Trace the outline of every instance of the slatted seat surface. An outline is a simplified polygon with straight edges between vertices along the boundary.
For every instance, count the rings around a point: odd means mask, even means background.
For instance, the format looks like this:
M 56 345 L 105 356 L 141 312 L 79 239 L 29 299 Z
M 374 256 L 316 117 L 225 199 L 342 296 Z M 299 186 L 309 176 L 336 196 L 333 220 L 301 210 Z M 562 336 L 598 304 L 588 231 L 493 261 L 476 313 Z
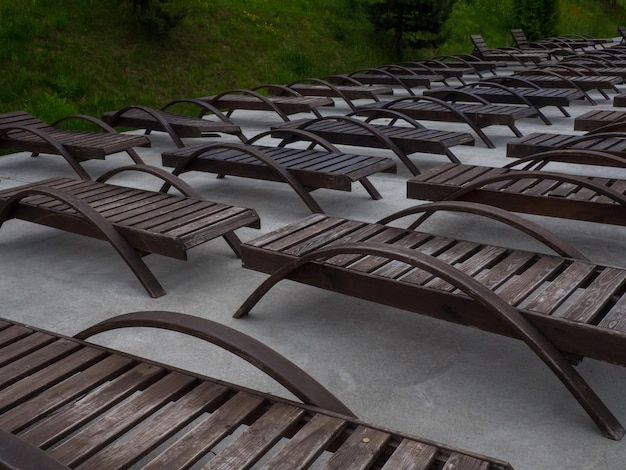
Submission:
M 208 134 L 215 133 L 221 133 L 238 134 L 242 131 L 239 126 L 231 123 L 183 115 L 160 110 L 152 110 L 162 116 L 165 121 L 175 130 L 179 137 L 201 137 Z M 111 125 L 150 130 L 164 130 L 159 122 L 147 113 L 139 109 L 129 109 L 113 121 L 116 111 L 106 112 L 102 114 L 103 121 Z
M 583 149 L 600 151 L 623 157 L 626 157 L 626 139 L 615 137 L 600 137 L 577 142 L 580 138 L 580 135 L 541 133 L 532 133 L 523 137 L 511 139 L 507 143 L 507 149 L 506 153 L 507 157 L 513 157 L 518 158 L 558 148 L 566 148 Z
M 77 159 L 104 159 L 106 155 L 124 151 L 135 146 L 146 147 L 151 146 L 148 138 L 144 136 L 124 134 L 115 134 L 104 132 L 94 132 L 58 129 L 24 112 L 0 113 L 0 129 L 5 127 L 23 126 L 42 131 L 62 145 Z M 55 148 L 37 136 L 26 131 L 16 130 L 10 132 L 6 135 L 0 137 L 0 149 L 5 150 L 24 151 L 40 153 L 57 153 Z
M 569 182 L 558 181 L 547 176 L 542 177 L 542 171 L 534 171 L 535 177 L 511 180 L 505 180 L 479 185 L 477 189 L 463 195 L 462 200 L 482 203 L 512 211 L 622 225 L 626 225 L 626 207 L 611 199 L 589 188 L 584 188 Z M 477 184 L 480 180 L 509 174 L 513 176 L 521 170 L 502 168 L 496 168 L 462 164 L 445 164 L 426 171 L 407 181 L 407 196 L 416 199 L 435 201 L 445 200 L 458 191 Z M 592 177 L 584 178 L 599 183 L 626 196 L 626 180 Z
M 619 77 L 587 76 L 580 76 L 570 75 L 566 76 L 561 79 L 553 75 L 539 75 L 532 71 L 528 73 L 521 71 L 514 74 L 520 76 L 529 81 L 543 88 L 565 88 L 572 87 L 572 83 L 577 87 L 584 91 L 588 91 L 601 89 L 606 90 L 613 90 L 615 85 L 619 85 L 623 80 Z M 555 72 L 562 75 L 561 70 L 555 70 Z
M 289 171 L 307 188 L 323 188 L 350 191 L 354 182 L 378 172 L 396 172 L 395 162 L 390 158 L 283 147 L 274 147 L 253 145 L 249 147 L 273 159 L 276 163 Z M 282 181 L 272 170 L 257 159 L 242 151 L 235 148 L 217 148 L 204 151 L 187 169 L 273 181 Z M 196 153 L 204 145 L 199 145 L 162 153 L 162 164 L 167 167 L 175 167 L 184 159 Z
M 372 99 L 380 95 L 393 95 L 393 90 L 391 87 L 382 85 L 333 85 L 334 89 L 330 87 L 318 84 L 300 83 L 294 83 L 287 86 L 292 90 L 304 96 L 340 97 L 342 97 L 334 90 L 339 90 L 343 95 L 349 99 Z M 274 90 L 270 85 L 269 89 L 270 93 L 278 92 L 278 89 Z
M 428 153 L 443 154 L 451 147 L 458 145 L 474 145 L 474 138 L 470 133 L 430 129 L 418 129 L 413 127 L 380 125 L 373 124 L 372 126 L 395 143 L 403 151 L 408 154 L 419 152 Z M 365 129 L 357 125 L 343 121 L 324 120 L 309 123 L 303 128 L 335 144 L 380 148 L 382 143 Z M 276 126 L 276 128 L 285 129 L 302 127 L 308 120 L 298 120 Z
M 553 106 L 569 106 L 572 101 L 580 99 L 584 96 L 581 91 L 573 89 L 546 88 L 538 89 L 523 87 L 508 87 L 513 91 L 523 97 L 536 107 Z M 481 87 L 469 88 L 465 91 L 475 94 L 492 103 L 509 104 L 523 104 L 524 102 L 505 90 L 497 88 Z M 449 87 L 423 91 L 423 95 L 436 97 L 448 101 L 465 98 L 465 95 L 458 94 L 455 88 Z
M 286 400 L 87 343 L 5 320 L 0 321 L 0 428 L 16 435 L 72 468 L 153 468 L 182 469 L 194 464 L 208 465 L 212 468 L 237 470 L 255 465 L 263 469 L 325 468 L 334 469 L 357 468 L 413 468 L 425 470 L 499 470 L 512 469 L 507 463 L 368 424 L 359 420 Z
M 476 125 L 481 128 L 493 125 L 504 125 L 513 126 L 517 120 L 536 115 L 536 110 L 526 106 L 513 106 L 497 104 L 483 104 L 454 102 L 454 108 L 464 115 Z M 418 120 L 452 122 L 464 122 L 457 115 L 438 103 L 426 102 L 400 101 L 387 108 L 392 109 L 407 115 L 414 119 Z M 360 107 L 360 109 L 376 109 L 385 107 L 385 102 L 379 102 Z
M 397 86 L 399 82 L 410 88 L 417 87 L 429 87 L 431 83 L 443 81 L 445 77 L 439 74 L 408 74 L 392 73 L 392 75 L 371 73 L 355 73 L 348 75 L 352 78 L 364 84 Z
M 367 241 L 409 248 L 432 256 L 462 271 L 493 291 L 516 308 L 560 350 L 615 363 L 626 365 L 626 270 L 554 256 L 526 252 L 417 232 L 394 227 L 333 217 L 314 215 L 242 244 L 243 267 L 271 274 L 286 264 L 322 247 Z M 483 307 L 446 283 L 419 269 L 378 256 L 339 255 L 324 261 L 314 261 L 291 273 L 288 278 L 321 288 L 509 336 L 517 337 L 501 320 L 485 314 Z
M 622 121 L 626 123 L 626 111 L 616 110 L 593 110 L 576 117 L 574 121 L 574 129 L 582 131 L 591 131 L 607 125 Z
M 57 189 L 87 203 L 114 226 L 117 231 L 137 250 L 186 260 L 186 251 L 190 248 L 243 226 L 258 226 L 258 217 L 253 210 L 208 201 L 103 183 L 65 178 L 52 178 L 39 182 L 0 191 L 0 204 L 16 193 L 30 188 Z M 32 195 L 21 201 L 13 217 L 101 239 L 101 233 L 89 225 L 82 216 L 62 202 L 47 196 Z
M 334 106 L 334 102 L 331 98 L 314 96 L 300 96 L 296 97 L 288 96 L 270 96 L 265 97 L 281 110 L 284 114 L 309 113 L 313 109 L 319 107 L 329 107 Z M 239 109 L 267 111 L 274 111 L 265 102 L 253 96 L 248 95 L 230 94 L 226 94 L 219 96 L 209 96 L 198 98 L 221 110 L 225 110 L 230 111 Z

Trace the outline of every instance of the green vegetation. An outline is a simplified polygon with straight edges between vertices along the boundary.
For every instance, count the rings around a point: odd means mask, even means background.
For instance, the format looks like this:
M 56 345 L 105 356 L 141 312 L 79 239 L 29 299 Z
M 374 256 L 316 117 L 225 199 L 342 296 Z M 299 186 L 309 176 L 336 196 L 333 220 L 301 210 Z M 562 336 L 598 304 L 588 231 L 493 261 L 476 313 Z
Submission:
M 150 16 L 132 12 L 128 0 L 3 0 L 0 4 L 0 61 L 3 65 L 0 81 L 0 111 L 26 110 L 47 121 L 72 113 L 95 114 L 133 104 L 160 106 L 176 98 L 201 96 L 235 88 L 248 88 L 267 83 L 284 83 L 300 78 L 342 73 L 404 59 L 426 58 L 439 53 L 470 52 L 469 34 L 481 33 L 492 47 L 511 44 L 509 29 L 517 26 L 513 14 L 513 0 L 458 0 L 444 29 L 449 39 L 437 50 L 404 50 L 402 58 L 390 54 L 391 34 L 377 33 L 367 18 L 362 0 L 302 0 L 291 2 L 276 0 L 171 0 L 159 3 L 160 11 Z M 602 37 L 615 36 L 617 24 L 626 24 L 624 7 L 607 10 L 608 2 L 589 0 L 560 0 L 561 13 L 557 33 L 586 33 Z

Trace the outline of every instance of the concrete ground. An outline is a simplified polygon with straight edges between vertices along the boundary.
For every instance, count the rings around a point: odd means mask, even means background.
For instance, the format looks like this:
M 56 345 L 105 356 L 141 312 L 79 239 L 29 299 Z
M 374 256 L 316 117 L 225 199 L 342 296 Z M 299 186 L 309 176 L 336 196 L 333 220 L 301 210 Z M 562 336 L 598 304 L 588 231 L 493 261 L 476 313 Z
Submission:
M 324 384 L 364 420 L 507 460 L 517 469 L 625 469 L 626 443 L 604 438 L 583 410 L 541 361 L 523 343 L 286 281 L 273 288 L 246 319 L 236 320 L 231 315 L 266 275 L 245 270 L 221 238 L 192 249 L 186 262 L 153 255 L 145 260 L 169 294 L 152 300 L 117 254 L 105 243 L 12 219 L 0 231 L 0 280 L 1 316 L 68 335 L 114 315 L 137 310 L 171 310 L 206 317 L 239 329 L 275 348 Z M 204 344 L 167 332 L 135 330 L 100 335 L 98 342 L 262 390 L 285 395 L 279 386 L 237 359 Z M 209 174 L 191 173 L 183 177 L 208 199 L 257 209 L 263 228 L 238 230 L 238 235 L 245 241 L 309 215 L 308 209 L 287 185 L 232 178 L 218 179 Z M 408 171 L 398 162 L 398 174 L 377 174 L 370 179 L 385 198 L 374 202 L 358 184 L 350 194 L 321 189 L 312 194 L 329 214 L 372 222 L 400 209 L 419 203 L 405 198 Z M 623 228 L 551 218 L 526 216 L 542 224 L 573 244 L 594 261 L 626 267 L 626 240 Z M 543 248 L 508 229 L 473 217 L 441 214 L 424 228 L 438 233 L 535 250 Z M 0 190 L 57 175 L 75 176 L 60 157 L 42 156 L 36 159 L 22 153 L 0 157 Z M 619 419 L 626 423 L 626 369 L 586 358 L 577 369 Z M 500 166 L 509 162 L 505 155 L 506 142 L 514 136 L 507 127 L 494 126 L 485 130 L 497 145 L 491 150 L 478 140 L 475 146 L 452 149 L 463 162 Z M 600 101 L 597 107 L 580 101 L 569 108 L 572 117 L 563 117 L 556 108 L 543 108 L 554 124 L 548 127 L 537 119 L 523 119 L 518 126 L 522 132 L 573 132 L 573 117 L 593 109 L 612 107 L 612 102 L 592 93 Z M 274 114 L 237 111 L 233 116 L 249 137 L 281 121 Z M 147 162 L 159 166 L 161 150 L 174 147 L 167 135 L 153 134 L 151 148 L 139 150 Z M 100 161 L 88 161 L 83 165 L 92 176 L 129 162 L 121 153 Z M 152 179 L 137 174 L 112 180 L 120 184 L 158 188 Z M 415 154 L 414 160 L 422 170 L 446 162 L 445 156 Z M 428 127 L 467 130 L 466 126 L 427 122 Z M 559 170 L 601 173 L 607 169 L 593 168 L 574 170 L 565 164 Z M 324 109 L 325 114 L 345 113 L 349 110 L 338 101 L 337 108 Z M 610 169 L 607 174 L 626 179 L 626 170 Z

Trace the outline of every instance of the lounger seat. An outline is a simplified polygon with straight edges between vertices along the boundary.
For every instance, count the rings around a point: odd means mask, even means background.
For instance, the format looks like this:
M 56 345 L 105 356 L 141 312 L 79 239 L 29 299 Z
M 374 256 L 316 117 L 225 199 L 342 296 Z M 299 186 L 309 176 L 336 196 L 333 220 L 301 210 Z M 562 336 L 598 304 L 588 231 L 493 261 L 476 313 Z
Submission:
M 583 131 L 594 131 L 600 128 L 620 122 L 626 123 L 626 111 L 618 110 L 593 110 L 576 117 L 574 121 L 574 130 Z
M 435 73 L 425 73 L 420 71 L 416 71 L 406 67 L 398 65 L 385 66 L 357 71 L 344 75 L 348 78 L 354 79 L 364 84 L 395 86 L 404 89 L 408 94 L 415 95 L 413 88 L 420 87 L 430 88 L 432 83 L 446 81 L 443 75 Z M 341 74 L 333 77 L 333 80 L 338 80 L 342 78 Z
M 153 131 L 159 131 L 168 133 L 178 148 L 184 147 L 183 138 L 196 138 L 226 134 L 235 135 L 243 141 L 245 137 L 242 132 L 240 126 L 233 122 L 219 111 L 203 102 L 191 100 L 179 100 L 168 104 L 161 109 L 156 109 L 144 106 L 130 106 L 117 111 L 103 113 L 102 120 L 113 127 L 119 126 L 140 129 L 145 129 L 147 134 Z M 201 108 L 198 116 L 192 116 L 171 112 L 166 110 L 176 104 L 191 101 Z M 220 120 L 202 118 L 208 112 Z
M 326 79 L 309 78 L 295 81 L 285 85 L 268 85 L 267 88 L 270 94 L 276 96 L 295 92 L 303 96 L 311 96 L 335 98 L 342 99 L 352 110 L 356 110 L 353 100 L 360 100 L 364 99 L 368 100 L 379 101 L 379 96 L 384 95 L 393 95 L 393 90 L 390 86 L 382 85 L 366 85 L 354 79 L 346 77 L 338 81 L 341 83 L 332 83 L 333 78 Z
M 306 468 L 324 463 L 330 468 L 346 468 L 357 465 L 361 468 L 400 468 L 408 463 L 426 470 L 445 469 L 466 470 L 512 470 L 506 462 L 369 424 L 354 417 L 348 408 L 304 371 L 258 341 L 237 331 L 206 319 L 172 312 L 136 312 L 114 317 L 71 337 L 64 336 L 0 318 L 0 465 L 4 468 L 56 469 L 81 468 L 153 468 L 184 469 L 206 464 L 213 468 L 251 468 L 257 463 L 268 469 Z M 304 403 L 288 400 L 96 345 L 85 340 L 98 333 L 129 327 L 157 328 L 171 330 L 207 341 L 237 355 L 275 379 Z
M 509 211 L 619 225 L 626 225 L 626 180 L 563 174 L 541 170 L 530 170 L 488 167 L 462 164 L 445 164 L 427 171 L 410 179 L 407 183 L 407 197 L 430 201 L 455 200 L 471 201 L 498 207 Z
M 245 268 L 271 274 L 248 298 L 235 313 L 236 318 L 248 315 L 258 301 L 279 281 L 287 279 L 417 313 L 523 340 L 552 370 L 574 395 L 607 437 L 621 439 L 624 429 L 567 361 L 562 352 L 626 365 L 626 323 L 623 318 L 626 301 L 626 270 L 573 259 L 570 255 L 545 255 L 444 237 L 387 225 L 398 217 L 427 213 L 437 210 L 433 205 L 423 204 L 385 218 L 376 224 L 335 217 L 316 215 L 278 229 L 242 245 L 242 261 Z M 469 212 L 498 214 L 501 219 L 511 217 L 507 212 L 465 202 L 456 204 L 459 209 Z M 529 229 L 532 224 L 526 219 L 517 222 L 517 228 Z
M 90 175 L 80 166 L 80 161 L 92 159 L 103 159 L 108 155 L 120 152 L 126 152 L 134 162 L 139 164 L 144 163 L 132 147 L 150 147 L 150 142 L 147 137 L 134 135 L 120 134 L 104 123 L 90 116 L 70 116 L 61 119 L 52 124 L 48 124 L 25 112 L 0 113 L 0 150 L 33 152 L 34 154 L 43 153 L 62 155 L 79 176 L 84 179 L 89 179 Z M 103 132 L 82 131 L 62 129 L 55 126 L 71 119 L 87 121 L 101 128 Z
M 520 119 L 537 116 L 537 108 L 530 106 L 523 106 L 469 102 L 449 102 L 428 96 L 406 97 L 360 106 L 356 108 L 361 112 L 370 112 L 378 110 L 392 110 L 405 115 L 418 121 L 432 121 L 455 122 L 468 124 L 473 130 L 489 148 L 495 148 L 495 145 L 481 129 L 494 125 L 507 125 L 516 136 L 521 138 L 522 134 L 516 126 L 516 121 Z
M 493 61 L 516 62 L 523 65 L 530 63 L 536 65 L 549 58 L 549 54 L 543 51 L 532 52 L 510 47 L 494 48 L 490 48 L 480 34 L 469 35 L 474 48 L 471 54 L 488 61 Z
M 597 151 L 611 154 L 626 159 L 626 137 L 618 133 L 602 133 L 581 135 L 567 134 L 541 133 L 532 133 L 523 137 L 509 140 L 507 143 L 506 157 L 520 158 L 532 155 L 541 152 L 560 149 L 572 149 Z
M 198 171 L 271 181 L 280 181 L 291 185 L 312 212 L 324 213 L 322 209 L 309 193 L 314 190 L 322 188 L 345 191 L 351 191 L 353 182 L 361 182 L 374 200 L 382 197 L 367 178 L 373 174 L 379 172 L 396 173 L 396 166 L 393 160 L 389 158 L 341 153 L 336 148 L 332 151 L 233 143 L 209 143 L 162 153 L 162 165 L 174 168 L 174 174 L 178 175 L 188 171 Z
M 385 125 L 369 123 L 357 118 L 353 115 L 345 116 L 327 116 L 321 119 L 301 120 L 286 123 L 273 127 L 272 136 L 285 139 L 286 141 L 299 140 L 299 133 L 303 131 L 311 133 L 334 144 L 362 147 L 383 148 L 391 150 L 404 164 L 412 174 L 419 174 L 419 170 L 409 156 L 415 153 L 429 153 L 445 155 L 452 161 L 459 161 L 449 148 L 458 145 L 474 145 L 474 139 L 471 134 L 459 132 L 429 129 L 425 128 L 420 124 L 405 116 L 395 114 L 392 110 L 389 115 L 393 119 L 407 122 L 407 126 Z M 292 131 L 294 135 L 290 136 L 288 131 Z
M 175 186 L 192 196 L 181 196 L 119 186 L 97 181 L 84 181 L 67 178 L 54 178 L 0 191 L 0 225 L 8 219 L 19 219 L 110 242 L 126 262 L 152 297 L 164 296 L 165 291 L 141 259 L 140 255 L 154 253 L 186 261 L 188 249 L 222 235 L 237 254 L 240 241 L 232 231 L 244 226 L 259 227 L 259 219 L 256 213 L 250 209 L 235 207 L 204 200 L 191 188 L 162 169 L 146 169 L 147 172 L 155 172 Z M 121 171 L 117 168 L 114 172 L 103 175 L 105 179 Z
M 317 107 L 333 107 L 335 103 L 331 98 L 315 96 L 303 96 L 298 94 L 294 91 L 292 96 L 266 96 L 261 94 L 255 89 L 250 90 L 244 89 L 234 89 L 216 95 L 197 98 L 222 111 L 226 111 L 226 114 L 229 118 L 235 110 L 242 110 L 267 111 L 274 112 L 285 121 L 289 121 L 289 116 L 298 113 L 311 113 L 317 116 L 321 116 Z
M 618 107 L 626 107 L 626 93 L 621 93 L 616 95 L 615 95 L 613 99 L 613 106 Z

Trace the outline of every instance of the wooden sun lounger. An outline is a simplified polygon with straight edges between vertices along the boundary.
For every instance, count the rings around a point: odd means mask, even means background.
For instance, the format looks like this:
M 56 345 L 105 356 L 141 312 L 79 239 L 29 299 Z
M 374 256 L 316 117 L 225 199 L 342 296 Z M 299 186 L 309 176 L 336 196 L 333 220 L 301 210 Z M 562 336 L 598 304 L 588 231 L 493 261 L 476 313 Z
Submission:
M 338 469 L 355 468 L 416 468 L 427 470 L 513 470 L 506 462 L 367 423 L 356 418 L 346 406 L 308 374 L 273 350 L 247 335 L 209 320 L 173 312 L 136 312 L 114 317 L 70 337 L 0 318 L 0 467 L 15 469 L 121 468 L 168 469 L 187 469 L 199 464 L 221 469 L 261 468 L 265 469 L 326 468 Z M 195 337 L 229 351 L 258 368 L 294 394 L 303 404 L 100 346 L 86 340 L 99 333 L 129 327 L 160 328 Z
M 292 96 L 265 96 L 258 91 L 268 86 L 264 85 L 250 90 L 244 89 L 235 89 L 226 91 L 217 95 L 201 97 L 197 100 L 205 102 L 219 110 L 226 111 L 226 114 L 229 118 L 235 110 L 250 110 L 275 112 L 283 121 L 290 121 L 289 116 L 293 114 L 302 113 L 311 113 L 318 117 L 322 116 L 319 112 L 318 107 L 332 107 L 335 103 L 331 98 L 318 96 L 303 96 L 293 91 Z
M 160 109 L 156 109 L 144 106 L 130 106 L 117 111 L 103 113 L 102 120 L 113 127 L 120 126 L 146 130 L 146 134 L 156 131 L 166 132 L 179 148 L 184 147 L 183 138 L 192 138 L 212 136 L 223 133 L 237 136 L 242 142 L 246 139 L 238 125 L 233 122 L 220 111 L 204 102 L 191 99 L 184 99 L 171 102 Z M 171 107 L 183 103 L 188 103 L 200 108 L 198 116 L 192 116 L 168 111 Z M 207 114 L 218 117 L 219 121 L 203 118 Z
M 470 39 L 474 48 L 471 54 L 488 61 L 501 61 L 518 63 L 525 66 L 530 63 L 536 65 L 549 58 L 549 54 L 541 51 L 535 52 L 526 51 L 512 47 L 492 48 L 489 47 L 482 36 L 478 34 L 470 35 Z
M 47 124 L 25 112 L 20 111 L 0 114 L 0 150 L 32 152 L 34 154 L 44 153 L 61 155 L 81 178 L 90 179 L 89 175 L 80 164 L 80 161 L 91 159 L 103 159 L 108 155 L 120 152 L 126 152 L 135 163 L 142 164 L 142 160 L 132 147 L 150 147 L 150 140 L 144 136 L 120 134 L 103 122 L 89 116 L 82 115 L 68 116 L 59 120 L 52 124 Z M 61 129 L 57 125 L 70 120 L 76 120 L 85 121 L 99 127 L 104 132 L 96 132 Z
M 356 113 L 348 116 L 327 116 L 319 119 L 301 120 L 282 124 L 273 128 L 271 136 L 285 139 L 284 141 L 300 140 L 302 131 L 308 132 L 334 144 L 351 146 L 389 149 L 400 159 L 413 175 L 419 174 L 419 170 L 409 156 L 417 152 L 445 155 L 453 162 L 459 161 L 449 148 L 458 145 L 474 145 L 474 139 L 471 134 L 459 132 L 430 129 L 426 128 L 411 118 L 392 111 L 382 110 L 381 114 L 392 119 L 404 122 L 407 126 L 384 125 L 367 122 L 363 120 L 355 118 Z M 293 131 L 293 135 L 288 134 Z
M 541 164 L 557 161 L 584 164 L 588 163 L 609 165 L 626 168 L 626 159 L 616 159 L 595 152 L 553 151 L 526 158 L 501 168 L 461 164 L 447 164 L 434 168 L 412 178 L 407 183 L 407 197 L 430 201 L 459 200 L 488 204 L 508 211 L 618 225 L 626 225 L 626 179 L 591 177 L 578 173 L 568 174 L 543 170 Z
M 373 223 L 316 215 L 281 228 L 242 245 L 243 267 L 271 274 L 248 298 L 236 312 L 235 317 L 247 315 L 257 302 L 278 282 L 286 278 L 313 286 L 522 340 L 542 359 L 581 404 L 606 437 L 618 440 L 622 438 L 624 429 L 565 357 L 590 357 L 626 366 L 626 325 L 624 313 L 626 304 L 626 270 L 574 259 L 568 249 L 560 250 L 561 255 L 546 255 L 448 238 L 387 225 L 391 221 L 408 215 L 429 213 L 438 209 L 456 209 L 477 214 L 489 214 L 500 220 L 512 220 L 517 228 L 531 231 L 530 220 L 512 219 L 508 212 L 466 202 L 421 204 Z
M 255 142 L 270 134 L 270 132 L 264 132 L 251 139 L 246 143 L 208 143 L 162 153 L 162 165 L 174 168 L 173 174 L 177 175 L 189 171 L 199 171 L 264 180 L 284 182 L 292 187 L 313 213 L 323 213 L 324 211 L 310 194 L 313 190 L 322 188 L 346 191 L 350 191 L 354 182 L 360 182 L 373 199 L 383 198 L 367 178 L 373 174 L 379 172 L 396 173 L 396 163 L 389 158 L 344 153 L 313 135 L 300 132 L 300 136 L 326 148 L 322 150 L 254 145 Z M 286 136 L 293 136 L 299 132 L 295 131 L 284 132 Z
M 331 81 L 336 82 L 340 82 L 346 79 L 354 79 L 363 84 L 378 85 L 395 86 L 402 89 L 411 95 L 415 95 L 414 88 L 421 87 L 429 88 L 433 82 L 440 82 L 445 81 L 445 77 L 440 74 L 418 71 L 398 65 L 388 65 L 375 68 L 362 69 L 345 75 L 335 75 L 331 77 Z
M 455 122 L 468 124 L 471 128 L 489 148 L 496 148 L 493 143 L 481 129 L 494 125 L 507 125 L 516 136 L 520 137 L 523 135 L 515 125 L 517 120 L 538 115 L 538 110 L 532 106 L 491 104 L 484 100 L 478 103 L 473 97 L 471 102 L 449 102 L 425 95 L 404 97 L 357 107 L 360 112 L 367 112 L 372 113 L 378 110 L 392 110 L 418 121 L 432 121 Z
M 359 100 L 363 99 L 376 101 L 380 101 L 379 95 L 393 95 L 393 90 L 390 86 L 382 85 L 367 85 L 349 77 L 344 77 L 337 83 L 333 83 L 333 80 L 337 81 L 338 76 L 326 79 L 308 78 L 295 81 L 285 85 L 266 85 L 269 93 L 276 96 L 294 91 L 304 96 L 318 96 L 342 99 L 354 112 L 355 106 L 352 100 Z
M 574 130 L 583 131 L 596 131 L 601 128 L 608 128 L 605 126 L 612 125 L 614 126 L 618 123 L 624 123 L 624 130 L 626 130 L 626 111 L 618 110 L 594 110 L 576 117 L 574 121 Z
M 205 200 L 188 185 L 163 169 L 138 165 L 116 169 L 103 175 L 96 181 L 77 180 L 68 178 L 54 178 L 0 191 L 0 225 L 10 219 L 19 219 L 106 241 L 119 253 L 152 297 L 161 297 L 165 291 L 140 256 L 153 253 L 182 260 L 187 260 L 187 250 L 195 246 L 217 237 L 223 236 L 235 253 L 239 253 L 239 238 L 232 232 L 238 228 L 246 226 L 259 228 L 259 218 L 253 210 L 226 205 Z M 181 191 L 185 196 L 173 195 L 109 184 L 104 182 L 113 175 L 129 170 L 146 172 L 161 178 Z
M 613 155 L 622 159 L 626 159 L 626 135 L 622 132 L 593 132 L 583 135 L 544 133 L 532 133 L 520 138 L 512 139 L 507 142 L 506 157 L 520 158 L 547 151 L 569 149 L 597 151 Z

